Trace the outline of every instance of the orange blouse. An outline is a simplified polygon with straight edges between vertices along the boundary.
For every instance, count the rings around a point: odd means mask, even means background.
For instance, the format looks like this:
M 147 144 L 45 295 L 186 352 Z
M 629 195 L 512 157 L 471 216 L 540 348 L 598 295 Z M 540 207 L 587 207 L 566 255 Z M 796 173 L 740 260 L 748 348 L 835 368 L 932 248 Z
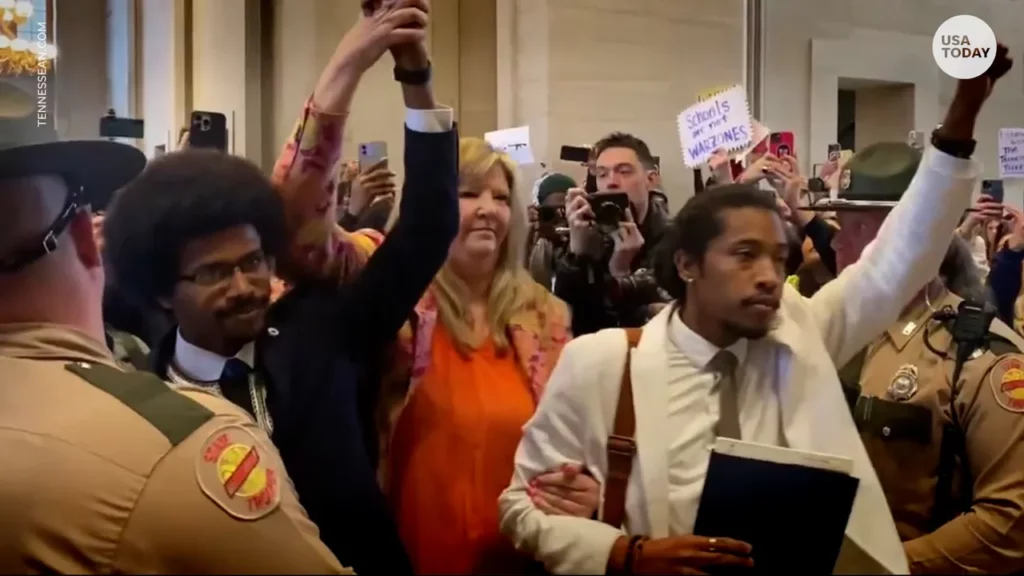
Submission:
M 525 573 L 533 563 L 516 552 L 510 542 L 499 532 L 497 498 L 508 485 L 513 472 L 513 459 L 524 425 L 536 410 L 526 378 L 512 351 L 499 356 L 491 340 L 467 357 L 460 355 L 445 328 L 438 323 L 432 336 L 431 361 L 418 386 L 413 390 L 396 426 L 391 448 L 390 497 L 403 541 L 417 574 Z

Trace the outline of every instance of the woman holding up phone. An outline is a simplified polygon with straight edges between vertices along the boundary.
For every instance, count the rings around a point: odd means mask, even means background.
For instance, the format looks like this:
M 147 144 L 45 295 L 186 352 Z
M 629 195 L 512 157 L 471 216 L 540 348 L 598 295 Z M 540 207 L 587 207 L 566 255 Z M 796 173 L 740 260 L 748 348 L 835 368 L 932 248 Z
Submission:
M 990 265 L 999 247 L 1000 242 L 1007 233 L 1003 218 L 1004 209 L 1001 198 L 997 199 L 983 192 L 976 202 L 972 210 L 967 212 L 961 224 L 957 229 L 956 233 L 970 244 L 973 259 L 985 275 L 989 274 Z

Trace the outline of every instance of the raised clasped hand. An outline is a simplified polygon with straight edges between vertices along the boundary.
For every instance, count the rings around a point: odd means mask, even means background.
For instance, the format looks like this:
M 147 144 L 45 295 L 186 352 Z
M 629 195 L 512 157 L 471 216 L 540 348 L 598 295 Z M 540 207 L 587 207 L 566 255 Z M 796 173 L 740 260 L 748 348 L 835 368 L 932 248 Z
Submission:
M 400 45 L 413 44 L 422 44 L 426 36 L 429 19 L 429 3 L 425 0 L 377 0 L 363 2 L 363 16 L 359 21 L 344 37 L 336 50 L 334 59 L 339 69 L 349 68 L 361 74 L 375 64 L 386 51 Z

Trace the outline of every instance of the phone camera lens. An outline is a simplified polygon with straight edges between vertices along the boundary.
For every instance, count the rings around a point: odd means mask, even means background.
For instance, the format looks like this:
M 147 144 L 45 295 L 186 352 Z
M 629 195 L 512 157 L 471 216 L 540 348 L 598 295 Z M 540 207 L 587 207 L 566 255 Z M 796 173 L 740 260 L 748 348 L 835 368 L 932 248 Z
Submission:
M 211 127 L 211 122 L 210 118 L 206 117 L 204 117 L 201 121 L 201 127 L 205 132 L 205 130 L 209 130 Z

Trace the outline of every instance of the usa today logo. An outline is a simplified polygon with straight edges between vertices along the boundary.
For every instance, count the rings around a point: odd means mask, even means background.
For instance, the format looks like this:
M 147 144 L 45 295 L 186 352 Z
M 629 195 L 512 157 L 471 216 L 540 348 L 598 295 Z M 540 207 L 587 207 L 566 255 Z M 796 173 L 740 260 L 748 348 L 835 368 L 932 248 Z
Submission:
M 979 18 L 971 15 L 959 15 L 949 19 L 940 26 L 933 37 L 933 55 L 937 64 L 941 70 L 950 76 L 959 79 L 971 79 L 980 76 L 986 72 L 994 61 L 996 53 L 996 40 L 994 32 L 988 24 Z

